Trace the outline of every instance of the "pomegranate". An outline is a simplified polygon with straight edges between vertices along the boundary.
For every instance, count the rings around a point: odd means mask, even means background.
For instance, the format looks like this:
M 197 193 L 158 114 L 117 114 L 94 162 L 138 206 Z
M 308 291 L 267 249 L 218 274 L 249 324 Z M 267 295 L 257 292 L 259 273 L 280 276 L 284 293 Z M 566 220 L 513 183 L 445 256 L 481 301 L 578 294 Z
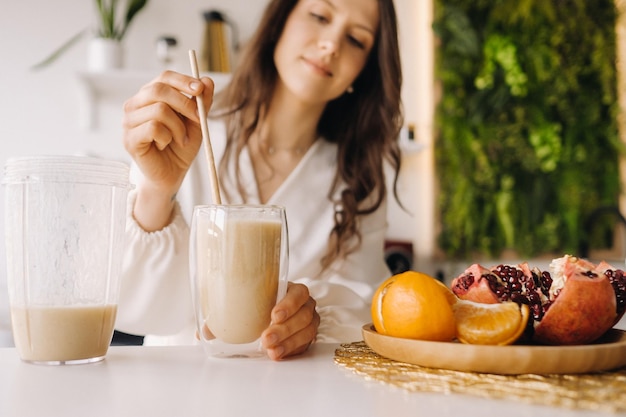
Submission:
M 460 298 L 486 303 L 496 303 L 506 301 L 512 301 L 529 306 L 531 313 L 527 338 L 542 344 L 559 345 L 585 344 L 595 341 L 620 320 L 626 309 L 626 274 L 605 262 L 596 265 L 586 260 L 568 255 L 552 260 L 549 271 L 542 271 L 537 268 L 530 268 L 527 263 L 516 265 L 501 264 L 489 269 L 474 263 L 452 281 L 451 289 Z

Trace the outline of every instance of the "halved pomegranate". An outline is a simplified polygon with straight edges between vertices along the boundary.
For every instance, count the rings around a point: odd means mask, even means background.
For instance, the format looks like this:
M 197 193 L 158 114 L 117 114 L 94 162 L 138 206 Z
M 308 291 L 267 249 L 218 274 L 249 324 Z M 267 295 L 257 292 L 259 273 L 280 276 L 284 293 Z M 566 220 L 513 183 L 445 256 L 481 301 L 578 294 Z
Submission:
M 477 264 L 472 265 L 452 281 L 451 289 L 459 298 L 488 303 L 511 301 L 529 305 L 532 319 L 529 323 L 528 337 L 539 343 L 555 345 L 585 344 L 595 341 L 614 325 L 622 316 L 626 307 L 626 277 L 624 271 L 614 268 L 606 262 L 595 265 L 587 260 L 568 255 L 552 260 L 549 271 L 542 271 L 537 268 L 530 268 L 526 262 L 515 266 L 502 264 L 489 269 Z
M 623 270 L 617 269 L 604 261 L 601 261 L 595 270 L 600 274 L 604 274 L 608 278 L 612 285 L 616 296 L 616 306 L 617 314 L 614 325 L 621 319 L 626 311 L 626 274 Z

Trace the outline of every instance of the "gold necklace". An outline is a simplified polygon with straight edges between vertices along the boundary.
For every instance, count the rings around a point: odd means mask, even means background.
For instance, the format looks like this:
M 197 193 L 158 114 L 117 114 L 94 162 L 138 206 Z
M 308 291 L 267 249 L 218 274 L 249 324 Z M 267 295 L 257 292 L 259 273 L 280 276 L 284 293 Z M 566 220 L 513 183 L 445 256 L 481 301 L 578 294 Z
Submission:
M 303 155 L 313 144 L 315 140 L 305 145 L 301 145 L 289 148 L 277 148 L 273 145 L 266 139 L 259 139 L 259 143 L 267 155 L 273 156 L 277 153 L 288 153 L 294 156 L 299 157 Z

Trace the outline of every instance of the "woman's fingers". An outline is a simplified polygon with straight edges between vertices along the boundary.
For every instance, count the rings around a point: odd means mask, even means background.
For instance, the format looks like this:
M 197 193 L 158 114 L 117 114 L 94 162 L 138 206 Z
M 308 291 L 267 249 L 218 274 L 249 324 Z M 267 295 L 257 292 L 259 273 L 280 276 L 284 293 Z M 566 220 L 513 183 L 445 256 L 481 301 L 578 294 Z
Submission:
M 187 129 L 183 121 L 173 109 L 160 101 L 147 106 L 141 107 L 134 111 L 125 113 L 123 120 L 123 127 L 127 133 L 124 137 L 124 145 L 129 152 L 133 153 L 133 148 L 139 148 L 138 151 L 147 151 L 146 145 L 154 142 L 159 150 L 162 150 L 173 141 L 183 146 L 187 135 Z
M 198 84 L 198 79 L 192 76 L 173 71 L 164 71 L 155 78 L 151 83 L 161 83 L 169 85 L 175 89 L 188 95 L 195 96 L 202 92 L 203 86 Z M 207 77 L 201 77 L 200 83 L 206 86 L 210 85 L 212 90 L 212 81 Z M 205 81 L 209 80 L 210 84 Z
M 212 103 L 213 91 L 213 81 L 206 77 L 200 80 L 185 75 L 170 71 L 166 71 L 158 76 L 155 80 L 143 87 L 139 92 L 124 103 L 124 114 L 122 122 L 124 131 L 124 146 L 132 156 L 142 157 L 153 151 L 162 151 L 173 145 L 178 145 L 171 150 L 183 165 L 191 163 L 196 153 L 201 136 L 199 124 L 198 107 L 195 95 L 201 95 L 208 109 Z M 189 152 L 184 148 L 191 142 L 195 145 L 188 148 Z
M 205 109 L 209 109 L 211 105 L 214 91 L 214 83 L 210 78 L 204 77 L 199 80 L 193 77 L 170 71 L 166 71 L 150 83 L 144 87 L 143 94 L 138 97 L 149 101 L 152 97 L 159 97 L 161 101 L 168 103 L 173 109 L 181 115 L 189 119 L 199 123 L 199 118 L 197 110 L 196 96 L 201 96 L 205 105 Z
M 273 323 L 281 323 L 286 319 L 294 315 L 310 298 L 308 287 L 302 284 L 289 282 L 286 294 L 277 304 L 272 311 L 272 319 Z
M 316 301 L 310 297 L 307 287 L 301 284 L 290 284 L 286 296 L 277 305 L 272 312 L 273 324 L 262 334 L 262 342 L 270 357 L 275 360 L 304 352 L 316 337 L 320 321 L 320 317 L 316 310 Z
M 125 115 L 129 115 L 141 108 L 151 108 L 155 103 L 159 103 L 170 108 L 179 116 L 190 120 L 199 124 L 199 119 L 196 100 L 195 96 L 201 95 L 206 109 L 210 108 L 212 101 L 214 85 L 211 79 L 205 77 L 200 80 L 181 74 L 169 71 L 166 71 L 154 80 L 141 88 L 137 94 L 127 100 L 124 104 L 124 111 Z M 132 120 L 124 120 L 125 124 L 132 126 Z M 163 116 L 163 114 L 157 112 L 153 117 Z
M 319 325 L 320 319 L 318 314 L 313 310 L 312 314 L 308 315 L 308 320 L 301 322 L 297 325 L 294 323 L 296 316 L 288 320 L 282 325 L 272 325 L 264 335 L 262 340 L 270 358 L 274 360 L 279 360 L 286 357 L 304 353 L 315 339 Z M 292 321 L 292 325 L 288 324 Z M 269 340 L 274 342 L 272 344 Z

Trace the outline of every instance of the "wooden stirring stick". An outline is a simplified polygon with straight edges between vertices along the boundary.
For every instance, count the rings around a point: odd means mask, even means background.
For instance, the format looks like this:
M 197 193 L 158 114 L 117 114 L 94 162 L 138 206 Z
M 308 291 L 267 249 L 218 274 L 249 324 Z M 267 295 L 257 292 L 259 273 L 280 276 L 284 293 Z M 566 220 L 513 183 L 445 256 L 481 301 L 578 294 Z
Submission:
M 215 204 L 221 204 L 221 200 L 214 157 L 209 134 L 207 122 L 207 113 L 201 96 L 196 96 L 204 147 L 209 169 L 209 174 L 213 199 Z M 189 50 L 189 55 L 192 73 L 195 78 L 200 79 L 195 50 Z

